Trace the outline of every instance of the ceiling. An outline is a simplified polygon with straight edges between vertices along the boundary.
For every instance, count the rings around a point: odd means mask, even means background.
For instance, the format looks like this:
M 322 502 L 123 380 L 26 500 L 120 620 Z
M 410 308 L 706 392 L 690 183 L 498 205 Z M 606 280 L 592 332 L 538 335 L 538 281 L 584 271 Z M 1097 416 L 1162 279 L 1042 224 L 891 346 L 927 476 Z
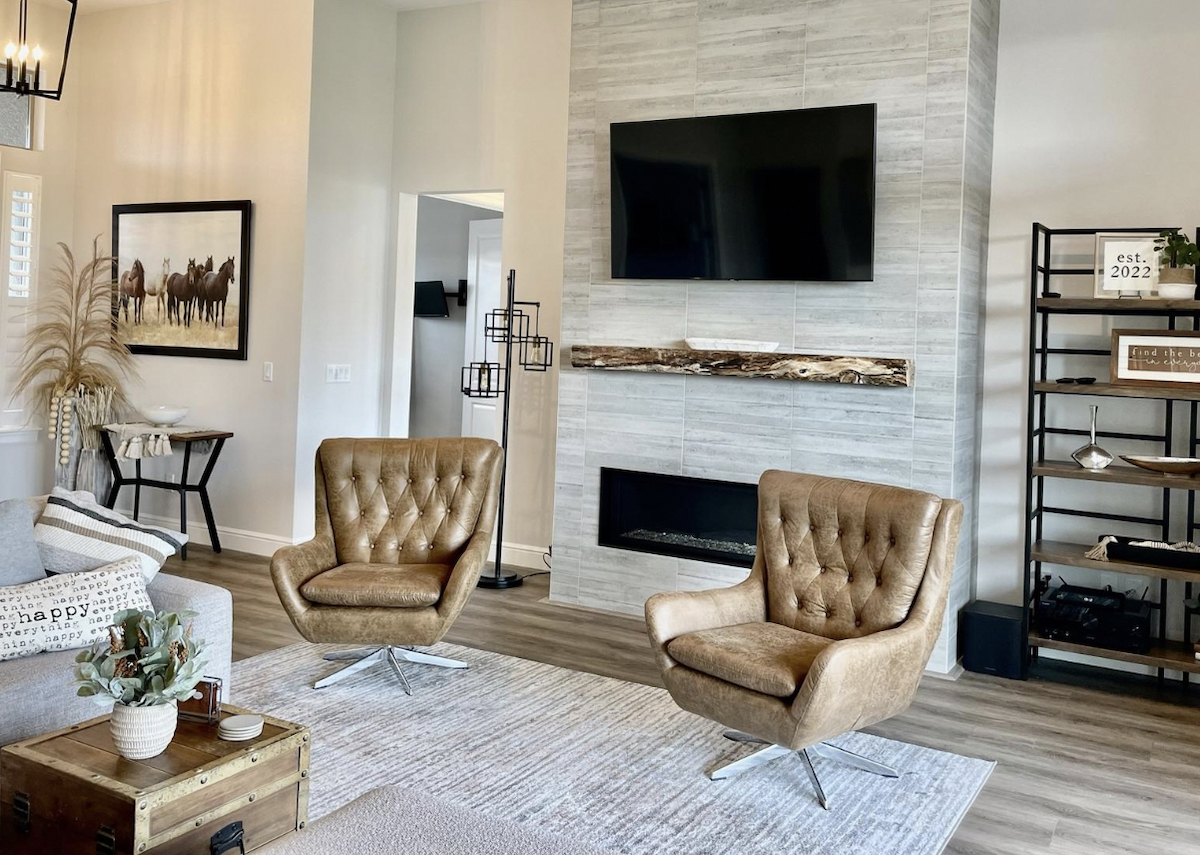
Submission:
M 79 14 L 83 15 L 115 9 L 165 2 L 167 0 L 79 0 Z M 374 3 L 403 11 L 408 10 L 445 6 L 460 5 L 480 0 L 368 0 Z

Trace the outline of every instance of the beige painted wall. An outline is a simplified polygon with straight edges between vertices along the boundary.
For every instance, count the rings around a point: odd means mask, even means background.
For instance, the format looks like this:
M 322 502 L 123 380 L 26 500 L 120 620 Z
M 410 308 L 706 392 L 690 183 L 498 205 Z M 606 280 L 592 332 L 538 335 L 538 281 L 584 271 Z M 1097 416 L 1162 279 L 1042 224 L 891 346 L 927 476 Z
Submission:
M 986 337 L 977 594 L 982 599 L 1019 603 L 1022 587 L 1024 472 L 1030 233 L 1034 220 L 1053 228 L 1180 225 L 1193 236 L 1200 217 L 1196 205 L 1195 147 L 1200 121 L 1191 110 L 1171 111 L 1153 94 L 1181 85 L 1185 91 L 1194 76 L 1194 59 L 1174 47 L 1200 39 L 1200 6 L 1190 0 L 1157 0 L 1153 16 L 1139 4 L 1116 0 L 1003 0 L 1001 18 L 986 312 Z M 1162 405 L 1113 399 L 1052 401 L 1051 425 L 1086 429 L 1090 403 L 1099 403 L 1101 430 L 1145 433 L 1161 418 Z M 1160 513 L 1158 492 L 1135 487 L 1096 489 L 1081 482 L 1051 484 L 1046 488 L 1055 505 L 1146 516 Z M 1086 543 L 1109 531 L 1147 535 L 1153 531 L 1098 521 L 1051 518 L 1047 537 Z M 1054 330 L 1070 333 L 1072 347 L 1107 347 L 1113 322 L 1099 317 L 1054 322 Z M 1074 582 L 1141 591 L 1150 580 L 1056 567 L 1045 569 Z M 1068 267 L 1090 266 L 1095 243 L 1056 238 L 1053 245 L 1070 254 Z M 1091 373 L 1104 378 L 1107 360 L 1075 361 L 1070 364 L 1051 362 L 1050 377 Z M 1091 296 L 1092 282 L 1088 277 L 1065 277 L 1053 283 L 1066 296 Z M 1182 583 L 1170 583 L 1171 632 L 1180 638 Z M 1102 440 L 1111 453 L 1153 453 L 1146 444 Z M 1064 458 L 1080 443 L 1078 437 L 1064 437 L 1047 449 L 1050 456 Z M 1184 453 L 1186 435 L 1177 435 L 1176 453 Z M 1176 520 L 1175 537 L 1183 538 L 1183 519 Z M 1138 326 L 1143 322 L 1126 318 L 1119 325 Z M 1176 510 L 1187 504 L 1178 496 Z
M 293 537 L 300 540 L 313 536 L 314 454 L 322 439 L 335 436 L 375 436 L 380 435 L 386 319 L 383 311 L 391 284 L 393 126 L 397 12 L 366 0 L 315 0 L 314 52 L 317 57 L 340 57 L 334 76 L 328 63 L 317 63 L 312 76 L 307 177 L 307 214 L 297 418 Z M 351 365 L 350 383 L 325 383 L 325 365 Z
M 210 488 L 218 524 L 233 530 L 266 534 L 267 540 L 226 535 L 226 546 L 249 549 L 292 540 L 302 287 L 303 283 L 313 0 L 172 0 L 164 3 L 90 15 L 78 26 L 70 83 L 78 110 L 78 142 L 74 221 L 75 245 L 98 233 L 108 238 L 113 203 L 249 198 L 255 202 L 251 273 L 249 362 L 151 356 L 137 357 L 142 382 L 132 392 L 143 403 L 179 402 L 192 408 L 189 423 L 235 431 Z M 176 516 L 175 504 L 160 492 L 145 503 L 150 514 Z M 274 362 L 274 383 L 262 382 L 262 362 Z
M 504 266 L 518 270 L 518 299 L 542 301 L 542 328 L 557 342 L 560 317 L 565 200 L 567 104 L 570 46 L 571 4 L 555 0 L 495 0 L 487 3 L 400 13 L 397 78 L 395 188 L 402 193 L 505 190 Z M 517 371 L 514 377 L 505 541 L 544 549 L 550 541 L 553 498 L 554 441 L 557 412 L 557 371 L 542 374 Z

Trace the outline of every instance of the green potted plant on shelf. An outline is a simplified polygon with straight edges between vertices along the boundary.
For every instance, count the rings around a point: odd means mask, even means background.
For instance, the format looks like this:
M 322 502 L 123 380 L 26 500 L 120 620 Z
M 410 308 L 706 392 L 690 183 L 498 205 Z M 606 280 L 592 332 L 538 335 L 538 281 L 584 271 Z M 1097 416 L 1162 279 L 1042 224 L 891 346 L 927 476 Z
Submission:
M 118 613 L 107 637 L 100 639 L 77 656 L 75 674 L 79 697 L 91 697 L 101 704 L 113 703 L 110 725 L 114 742 L 120 754 L 130 760 L 148 759 L 162 753 L 173 738 L 177 723 L 177 701 L 189 699 L 203 676 L 204 662 L 204 642 L 191 638 L 191 626 L 182 622 L 193 613 L 145 612 L 134 609 Z
M 1162 264 L 1159 276 L 1158 295 L 1165 299 L 1194 299 L 1196 291 L 1196 267 L 1200 260 L 1200 248 L 1178 229 L 1162 231 L 1156 242 Z

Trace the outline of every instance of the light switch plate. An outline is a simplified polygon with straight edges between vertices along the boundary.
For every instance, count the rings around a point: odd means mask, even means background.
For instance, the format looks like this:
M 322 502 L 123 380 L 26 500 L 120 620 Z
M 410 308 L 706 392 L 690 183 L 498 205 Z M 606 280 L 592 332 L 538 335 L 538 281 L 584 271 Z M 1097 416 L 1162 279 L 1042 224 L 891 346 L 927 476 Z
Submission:
M 264 382 L 273 382 L 273 362 L 263 362 L 262 373 L 262 378 Z
M 325 382 L 328 383 L 349 383 L 351 380 L 351 365 L 347 364 L 327 364 Z

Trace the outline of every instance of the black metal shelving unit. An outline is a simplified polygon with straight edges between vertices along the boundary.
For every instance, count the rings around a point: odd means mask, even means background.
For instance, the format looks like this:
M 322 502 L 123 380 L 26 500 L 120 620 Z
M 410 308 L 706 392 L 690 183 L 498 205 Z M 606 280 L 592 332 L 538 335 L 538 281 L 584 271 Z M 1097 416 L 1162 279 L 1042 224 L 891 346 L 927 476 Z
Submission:
M 1049 460 L 1046 456 L 1047 436 L 1088 436 L 1087 430 L 1062 428 L 1047 424 L 1048 397 L 1058 394 L 1162 401 L 1161 430 L 1145 433 L 1098 431 L 1097 437 L 1144 443 L 1172 456 L 1175 422 L 1185 404 L 1189 416 L 1189 456 L 1198 456 L 1197 428 L 1200 391 L 1122 386 L 1098 382 L 1092 385 L 1057 384 L 1047 376 L 1051 355 L 1107 363 L 1111 350 L 1049 346 L 1052 318 L 1084 315 L 1152 317 L 1164 319 L 1167 329 L 1200 329 L 1200 300 L 1157 300 L 1050 297 L 1052 278 L 1095 275 L 1094 268 L 1052 266 L 1054 237 L 1094 235 L 1109 232 L 1156 234 L 1170 227 L 1079 229 L 1051 229 L 1039 223 L 1033 223 L 1030 268 L 1031 288 L 1027 416 L 1024 582 L 1025 631 L 1033 656 L 1041 647 L 1156 667 L 1160 682 L 1168 670 L 1182 672 L 1185 684 L 1192 673 L 1200 674 L 1200 666 L 1190 642 L 1167 639 L 1169 579 L 1184 581 L 1186 600 L 1190 600 L 1200 572 L 1140 563 L 1090 560 L 1085 553 L 1094 545 L 1044 539 L 1046 516 L 1073 516 L 1156 528 L 1160 539 L 1170 541 L 1172 493 L 1181 490 L 1187 495 L 1186 540 L 1196 540 L 1196 492 L 1200 487 L 1200 479 L 1160 474 L 1117 463 L 1095 473 L 1070 461 Z M 1037 583 L 1045 564 L 1135 575 L 1158 580 L 1158 630 L 1149 654 L 1140 654 L 1048 638 L 1038 634 L 1036 620 Z M 1047 484 L 1058 479 L 1084 480 L 1092 483 L 1141 486 L 1161 490 L 1161 515 L 1152 517 L 1058 506 L 1047 502 Z M 1200 610 L 1182 604 L 1185 639 L 1191 639 L 1191 620 Z M 1080 371 L 1081 375 L 1103 376 L 1104 370 Z

